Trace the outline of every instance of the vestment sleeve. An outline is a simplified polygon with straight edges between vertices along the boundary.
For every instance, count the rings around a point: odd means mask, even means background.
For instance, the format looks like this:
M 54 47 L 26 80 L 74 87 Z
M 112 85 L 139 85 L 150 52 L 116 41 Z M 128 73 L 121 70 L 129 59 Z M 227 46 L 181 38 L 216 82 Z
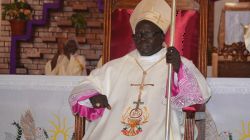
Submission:
M 77 57 L 77 60 L 79 63 L 82 69 L 82 75 L 87 75 L 86 68 L 86 61 L 84 56 L 80 55 Z
M 112 81 L 106 79 L 110 79 L 110 76 L 108 68 L 103 68 L 103 67 L 99 69 L 95 69 L 94 72 L 93 70 L 89 76 L 84 76 L 82 82 L 80 82 L 80 84 L 73 89 L 69 98 L 69 103 L 71 107 L 73 114 L 78 114 L 82 117 L 85 117 L 90 120 L 94 120 L 97 119 L 103 115 L 104 109 L 102 108 L 98 108 L 98 109 L 82 104 L 83 101 L 88 99 L 98 94 L 102 94 L 107 95 L 107 91 L 109 90 L 104 90 L 110 87 L 109 86 L 105 84 L 108 84 L 108 82 L 102 82 L 105 81 Z
M 46 63 L 45 68 L 45 75 L 58 75 L 58 66 L 56 66 L 52 71 L 51 64 L 51 60 L 50 60 Z M 58 65 L 58 64 L 57 63 L 57 65 Z
M 69 98 L 69 102 L 73 114 L 78 114 L 82 117 L 86 117 L 89 120 L 93 120 L 97 119 L 103 115 L 104 109 L 102 108 L 98 108 L 98 109 L 88 106 L 85 105 L 81 103 L 83 101 L 89 99 L 89 98 L 102 93 L 102 82 L 100 81 L 99 70 L 96 70 L 99 72 L 94 72 L 94 75 L 93 72 L 90 76 L 86 77 L 88 76 L 83 77 L 84 79 L 80 82 L 78 86 L 77 86 L 73 89 Z
M 172 81 L 177 81 L 172 84 L 172 93 L 171 101 L 175 108 L 180 109 L 181 109 L 188 106 L 196 104 L 203 104 L 209 99 L 211 95 L 210 90 L 205 79 L 198 69 L 195 66 L 192 62 L 184 58 L 182 58 L 182 63 L 177 77 L 172 76 L 174 77 L 172 78 L 179 78 Z
M 79 94 L 71 94 L 71 96 L 69 98 L 69 103 L 71 107 L 72 113 L 75 114 L 79 114 L 79 116 L 84 117 L 85 117 L 89 120 L 94 120 L 102 116 L 104 109 L 102 108 L 96 109 L 91 106 L 87 106 L 81 103 L 81 102 L 86 100 L 100 93 L 96 92 L 98 91 L 92 90 L 86 90 L 86 91 L 78 93 Z
M 79 85 L 74 88 L 69 98 L 69 103 L 71 107 L 73 113 L 76 114 L 78 113 L 81 116 L 85 117 L 90 120 L 94 120 L 97 119 L 103 115 L 104 109 L 96 109 L 81 103 L 83 101 L 98 94 L 106 95 L 108 99 L 110 95 L 114 85 L 116 85 L 117 80 L 120 78 L 120 71 L 122 71 L 125 65 L 123 63 L 127 61 L 125 57 L 124 59 L 114 60 L 116 61 L 111 61 L 107 63 L 100 68 L 97 68 L 91 72 L 89 76 L 83 76 L 83 80 L 79 84 Z

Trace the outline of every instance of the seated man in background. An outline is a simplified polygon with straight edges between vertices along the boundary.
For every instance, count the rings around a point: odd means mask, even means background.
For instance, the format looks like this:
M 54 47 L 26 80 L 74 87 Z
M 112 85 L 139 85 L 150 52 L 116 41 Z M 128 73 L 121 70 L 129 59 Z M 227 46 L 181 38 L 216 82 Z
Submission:
M 122 57 L 111 61 L 101 67 L 94 70 L 73 90 L 69 98 L 69 102 L 73 113 L 86 118 L 91 121 L 87 123 L 84 140 L 126 140 L 130 139 L 137 140 L 165 140 L 166 104 L 166 85 L 168 69 L 168 63 L 172 63 L 174 72 L 172 93 L 171 102 L 172 106 L 171 113 L 171 117 L 170 140 L 183 140 L 183 116 L 182 108 L 195 104 L 203 104 L 210 98 L 210 92 L 205 79 L 192 62 L 180 56 L 178 51 L 173 47 L 166 48 L 165 39 L 165 35 L 169 27 L 171 18 L 171 10 L 168 4 L 163 0 L 142 0 L 134 10 L 130 18 L 130 22 L 133 32 L 133 39 L 137 49 Z
M 74 39 L 70 39 L 64 44 L 62 41 L 62 40 L 58 42 L 58 53 L 55 54 L 52 60 L 48 61 L 46 65 L 45 66 L 45 74 L 48 75 L 86 75 L 86 66 L 85 57 L 77 54 L 78 46 L 79 46 L 76 40 Z

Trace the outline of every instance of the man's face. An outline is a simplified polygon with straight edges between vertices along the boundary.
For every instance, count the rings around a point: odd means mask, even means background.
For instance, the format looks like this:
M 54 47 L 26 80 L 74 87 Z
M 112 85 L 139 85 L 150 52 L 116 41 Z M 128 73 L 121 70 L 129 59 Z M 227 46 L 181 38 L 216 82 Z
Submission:
M 137 49 L 142 56 L 148 56 L 152 55 L 156 53 L 162 49 L 162 44 L 164 40 L 164 34 L 160 28 L 153 23 L 149 21 L 145 20 L 141 20 L 136 26 L 135 30 L 135 34 L 133 34 L 133 38 Z
M 64 48 L 64 52 L 67 54 L 75 54 L 75 53 L 77 50 L 77 45 L 75 41 L 73 40 L 69 40 L 66 44 Z

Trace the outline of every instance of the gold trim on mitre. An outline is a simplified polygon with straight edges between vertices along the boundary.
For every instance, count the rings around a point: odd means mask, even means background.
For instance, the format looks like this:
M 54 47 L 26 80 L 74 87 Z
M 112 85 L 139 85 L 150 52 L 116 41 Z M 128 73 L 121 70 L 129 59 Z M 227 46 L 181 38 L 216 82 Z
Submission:
M 164 33 L 166 33 L 170 25 L 171 21 L 171 9 L 169 5 L 164 1 L 166 0 L 142 0 L 136 7 L 131 15 L 130 20 L 130 22 L 133 33 L 135 33 L 135 28 L 138 22 L 139 22 L 143 20 L 147 20 L 152 22 L 158 26 Z

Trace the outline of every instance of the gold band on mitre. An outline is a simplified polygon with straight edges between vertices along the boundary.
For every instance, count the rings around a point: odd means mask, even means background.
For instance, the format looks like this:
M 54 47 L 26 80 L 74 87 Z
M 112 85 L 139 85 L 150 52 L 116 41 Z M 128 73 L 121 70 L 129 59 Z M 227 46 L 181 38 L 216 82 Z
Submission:
M 166 0 L 142 0 L 136 7 L 131 15 L 130 20 L 130 22 L 133 33 L 135 33 L 135 30 L 137 23 L 143 20 L 147 20 L 150 21 L 155 24 L 165 33 L 166 33 L 170 25 L 171 21 L 171 9 L 169 5 L 164 1 Z

